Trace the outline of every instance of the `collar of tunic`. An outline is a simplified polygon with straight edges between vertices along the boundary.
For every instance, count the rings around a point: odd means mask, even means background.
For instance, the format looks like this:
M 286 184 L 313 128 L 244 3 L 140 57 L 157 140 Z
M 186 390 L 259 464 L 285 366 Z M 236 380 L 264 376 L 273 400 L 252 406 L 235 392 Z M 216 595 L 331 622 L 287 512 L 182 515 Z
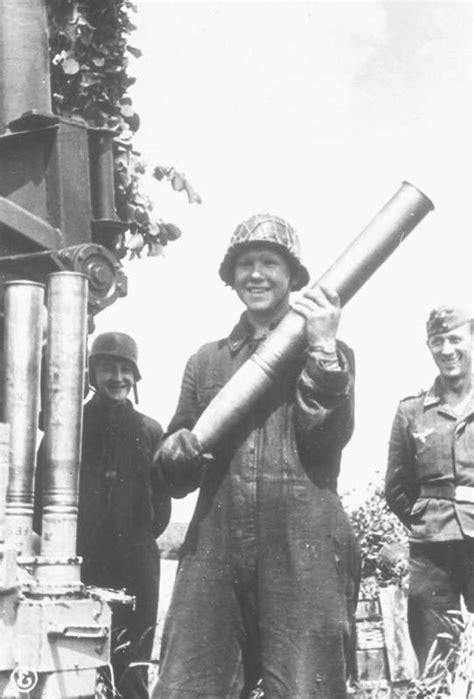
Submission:
M 471 415 L 474 415 L 474 395 L 472 392 L 468 401 L 464 405 L 462 411 L 459 412 L 447 403 L 443 402 L 440 385 L 439 377 L 437 377 L 425 396 L 423 404 L 425 409 L 428 409 L 437 406 L 439 411 L 457 420 L 462 419 L 464 420 Z M 474 384 L 474 376 L 473 378 L 473 386 Z

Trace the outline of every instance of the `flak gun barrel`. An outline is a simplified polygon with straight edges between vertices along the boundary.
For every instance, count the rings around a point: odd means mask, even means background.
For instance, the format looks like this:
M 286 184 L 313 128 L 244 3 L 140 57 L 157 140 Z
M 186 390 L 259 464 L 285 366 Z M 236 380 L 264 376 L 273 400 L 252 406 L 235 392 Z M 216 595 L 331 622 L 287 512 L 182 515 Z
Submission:
M 284 368 L 290 358 L 305 347 L 305 320 L 291 308 L 279 325 L 233 376 L 210 403 L 197 422 L 193 430 L 204 451 L 209 451 L 231 427 L 239 423 Z M 402 182 L 401 187 L 327 271 L 313 284 L 313 288 L 321 284 L 335 290 L 339 294 L 341 305 L 345 305 L 434 206 L 428 197 L 408 182 Z

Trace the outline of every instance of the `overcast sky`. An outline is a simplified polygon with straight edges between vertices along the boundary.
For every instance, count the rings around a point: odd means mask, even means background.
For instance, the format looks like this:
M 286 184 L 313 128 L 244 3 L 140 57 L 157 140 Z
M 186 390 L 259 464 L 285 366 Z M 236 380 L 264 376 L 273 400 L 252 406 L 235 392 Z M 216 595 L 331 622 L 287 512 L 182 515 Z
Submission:
M 355 490 L 362 497 L 368 483 L 384 470 L 391 421 L 399 398 L 429 385 L 435 373 L 424 343 L 424 323 L 430 307 L 445 300 L 472 305 L 472 23 L 470 2 L 413 2 L 400 0 L 364 2 L 163 2 L 139 0 L 133 44 L 143 50 L 143 57 L 132 63 L 138 82 L 131 93 L 142 124 L 134 143 L 151 165 L 172 165 L 185 172 L 203 199 L 201 206 L 188 204 L 184 193 L 174 193 L 166 182 L 149 185 L 158 216 L 183 228 L 183 238 L 167 247 L 163 257 L 128 263 L 129 295 L 97 318 L 98 331 L 115 328 L 134 334 L 140 343 L 142 375 L 140 408 L 166 426 L 175 407 L 185 359 L 203 342 L 227 335 L 241 310 L 239 304 L 218 279 L 217 269 L 236 223 L 255 212 L 273 212 L 289 220 L 300 232 L 305 262 L 316 280 L 406 179 L 430 196 L 436 207 L 343 311 L 340 336 L 355 349 L 357 362 L 356 433 L 344 453 L 340 490 Z M 173 519 L 188 517 L 190 501 L 174 506 Z

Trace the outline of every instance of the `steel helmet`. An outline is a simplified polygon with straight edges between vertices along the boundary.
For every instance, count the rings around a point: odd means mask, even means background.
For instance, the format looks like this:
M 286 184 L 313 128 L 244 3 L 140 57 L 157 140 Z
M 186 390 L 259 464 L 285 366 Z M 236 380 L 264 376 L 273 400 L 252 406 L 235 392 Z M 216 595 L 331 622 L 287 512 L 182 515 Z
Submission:
M 298 235 L 294 228 L 282 218 L 269 214 L 256 214 L 238 225 L 232 236 L 227 250 L 219 269 L 219 275 L 226 284 L 232 286 L 235 259 L 245 245 L 253 243 L 266 243 L 275 247 L 286 256 L 291 266 L 294 278 L 294 289 L 298 290 L 309 283 L 309 274 L 307 269 L 300 261 L 300 243 Z
M 132 337 L 124 333 L 118 332 L 107 332 L 99 335 L 93 341 L 89 355 L 89 373 L 91 385 L 95 385 L 95 377 L 93 367 L 94 363 L 94 359 L 100 356 L 106 356 L 113 357 L 129 361 L 134 366 L 135 380 L 138 381 L 142 378 L 138 366 L 138 351 L 136 342 Z

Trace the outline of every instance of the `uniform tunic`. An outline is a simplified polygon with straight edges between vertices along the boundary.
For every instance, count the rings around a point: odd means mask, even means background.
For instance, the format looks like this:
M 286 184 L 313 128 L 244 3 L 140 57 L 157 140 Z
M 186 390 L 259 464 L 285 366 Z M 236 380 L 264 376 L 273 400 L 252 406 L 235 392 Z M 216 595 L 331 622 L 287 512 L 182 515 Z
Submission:
M 258 403 L 256 408 L 216 447 L 213 460 L 205 466 L 198 483 L 196 479 L 170 483 L 178 497 L 201 485 L 196 509 L 185 540 L 163 638 L 160 682 L 153 696 L 169 699 L 200 697 L 230 699 L 245 696 L 259 677 L 263 677 L 265 695 L 273 699 L 336 699 L 346 696 L 345 679 L 352 661 L 352 637 L 359 569 L 357 545 L 336 491 L 342 449 L 351 436 L 353 425 L 353 354 L 344 344 L 337 345 L 341 370 L 324 371 L 312 357 L 297 359 Z M 204 345 L 187 363 L 177 410 L 168 431 L 192 427 L 210 401 L 257 346 L 244 315 L 228 339 Z
M 410 528 L 411 540 L 415 542 L 435 542 L 461 540 L 466 536 L 474 537 L 474 398 L 470 401 L 459 416 L 452 407 L 442 402 L 437 381 L 430 390 L 405 399 L 399 404 L 392 428 L 386 483 L 386 495 L 388 504 L 402 522 Z M 455 486 L 468 487 L 464 490 L 459 489 L 455 498 Z
M 405 399 L 399 404 L 392 429 L 386 478 L 386 497 L 389 506 L 410 531 L 410 571 L 408 613 L 410 635 L 421 665 L 425 662 L 432 643 L 440 632 L 453 629 L 446 623 L 446 612 L 459 609 L 462 594 L 470 612 L 474 610 L 474 398 L 470 399 L 459 414 L 441 399 L 439 378 L 429 390 Z

